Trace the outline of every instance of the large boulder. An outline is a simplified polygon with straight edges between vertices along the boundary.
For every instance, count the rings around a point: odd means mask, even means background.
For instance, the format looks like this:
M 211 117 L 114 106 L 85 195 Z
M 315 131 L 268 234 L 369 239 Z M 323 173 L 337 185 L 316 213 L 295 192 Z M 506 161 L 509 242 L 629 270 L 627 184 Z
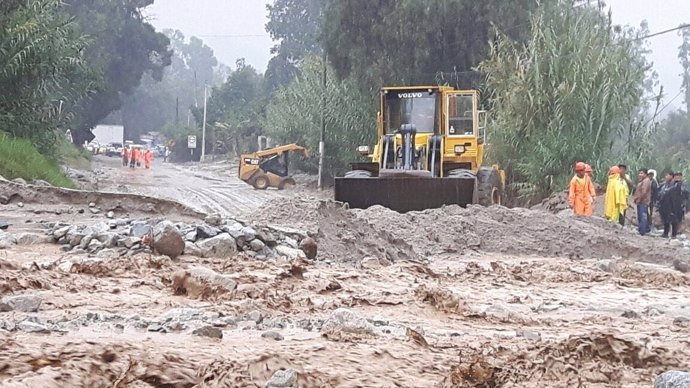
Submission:
M 287 369 L 283 370 L 279 370 L 275 372 L 266 384 L 266 388 L 290 388 L 297 387 L 298 379 L 298 373 L 293 369 Z
M 52 237 L 38 234 L 25 232 L 26 233 L 20 233 L 15 236 L 16 240 L 16 244 L 26 246 L 44 243 L 52 242 Z
M 317 245 L 315 240 L 310 237 L 306 237 L 300 242 L 299 247 L 305 254 L 308 259 L 312 260 L 316 259 L 317 253 Z
M 131 234 L 132 236 L 141 238 L 151 233 L 151 227 L 148 223 L 141 221 L 136 221 L 131 223 Z
M 672 371 L 668 371 L 656 377 L 654 384 L 654 388 L 690 388 L 690 372 Z
M 42 302 L 42 298 L 36 295 L 26 294 L 28 295 L 15 295 L 6 297 L 2 299 L 2 304 L 9 307 L 9 311 L 34 312 L 38 311 Z
M 333 312 L 330 316 L 324 323 L 321 330 L 321 334 L 328 338 L 336 340 L 348 335 L 363 336 L 368 336 L 377 335 L 378 333 L 375 327 L 364 318 L 350 310 L 345 308 L 339 308 Z
M 197 242 L 196 244 L 202 252 L 204 257 L 213 257 L 228 258 L 233 256 L 238 252 L 237 244 L 234 238 L 228 234 L 222 233 L 212 238 Z
M 220 294 L 232 292 L 237 288 L 237 282 L 227 275 L 220 274 L 209 268 L 199 266 L 195 266 L 185 270 L 180 270 L 173 274 L 172 285 L 173 291 L 179 295 L 185 295 L 195 299 L 199 298 L 204 299 L 216 294 Z
M 182 235 L 172 222 L 168 221 L 162 221 L 155 226 L 153 233 L 153 249 L 160 254 L 168 256 L 173 259 L 175 259 L 183 253 L 185 248 L 185 242 Z
M 196 237 L 200 239 L 206 239 L 214 237 L 218 235 L 220 231 L 216 228 L 212 226 L 208 225 L 199 225 L 196 229 Z

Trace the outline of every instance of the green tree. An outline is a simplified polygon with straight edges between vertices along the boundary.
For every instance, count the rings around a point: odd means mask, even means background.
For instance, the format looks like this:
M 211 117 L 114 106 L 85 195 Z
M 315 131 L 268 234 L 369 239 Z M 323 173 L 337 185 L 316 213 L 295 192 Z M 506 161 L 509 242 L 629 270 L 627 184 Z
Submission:
M 362 0 L 341 1 L 329 0 L 326 7 L 323 34 L 324 43 L 329 59 L 340 77 L 351 75 L 361 80 L 359 84 L 368 89 L 376 89 L 383 84 L 423 84 L 450 83 L 460 87 L 474 87 L 479 85 L 481 78 L 473 69 L 488 53 L 493 26 L 496 26 L 514 40 L 523 41 L 528 34 L 529 13 L 538 3 L 533 0 L 518 0 L 507 2 L 500 0 L 477 1 L 471 0 L 382 0 L 378 1 Z
M 312 150 L 318 150 L 320 135 L 322 114 L 326 123 L 327 138 L 325 154 L 325 170 L 332 176 L 346 171 L 349 163 L 357 158 L 356 145 L 371 144 L 375 135 L 375 102 L 369 95 L 360 93 L 353 79 L 339 80 L 332 68 L 328 69 L 327 83 L 325 90 L 323 84 L 323 61 L 317 57 L 308 57 L 300 68 L 300 74 L 288 86 L 277 91 L 267 108 L 264 126 L 268 135 L 281 144 L 296 143 L 303 145 Z M 307 171 L 315 172 L 317 164 L 314 158 L 311 163 L 303 166 Z M 325 91 L 326 98 L 325 109 L 322 99 Z
M 588 6 L 573 8 L 569 2 L 563 1 L 555 5 L 542 6 L 533 16 L 531 23 L 532 35 L 526 46 L 519 45 L 505 35 L 500 35 L 491 49 L 490 56 L 479 68 L 487 74 L 487 87 L 494 92 L 491 98 L 491 133 L 490 146 L 491 158 L 505 167 L 510 181 L 524 196 L 540 198 L 565 187 L 574 163 L 582 160 L 597 165 L 599 171 L 607 168 L 603 159 L 616 159 L 614 144 L 626 130 L 645 91 L 645 74 L 648 68 L 638 66 L 641 62 L 639 47 L 624 33 L 617 33 L 607 16 L 598 9 Z
M 682 77 L 683 77 L 682 85 L 685 95 L 686 112 L 690 112 L 690 27 L 687 27 L 680 30 L 679 34 L 682 38 L 683 42 L 679 48 L 678 57 L 683 69 Z
M 225 150 L 233 149 L 238 156 L 247 146 L 255 144 L 255 137 L 262 133 L 261 122 L 266 104 L 266 96 L 263 77 L 251 66 L 247 65 L 243 59 L 239 59 L 236 64 L 236 68 L 229 76 L 226 82 L 213 90 L 212 95 L 208 102 L 207 115 L 207 126 L 213 130 L 214 136 L 207 136 L 207 150 L 211 150 L 213 145 L 218 141 L 221 148 Z M 202 108 L 194 109 L 197 124 L 201 127 L 203 120 Z
M 62 114 L 64 101 L 82 101 L 90 90 L 96 87 L 95 79 L 91 77 L 82 55 L 86 42 L 76 34 L 76 25 L 61 12 L 61 2 L 57 0 L 11 0 L 0 2 L 0 131 L 6 131 L 13 135 L 28 138 L 44 153 L 51 153 L 55 140 L 55 129 L 70 116 Z
M 203 105 L 203 91 L 205 82 L 213 86 L 222 82 L 217 72 L 221 70 L 212 49 L 196 37 L 191 37 L 188 41 L 180 31 L 164 30 L 164 34 L 169 38 L 172 52 L 171 65 L 164 70 L 160 82 L 150 72 L 146 72 L 142 78 L 141 84 L 129 95 L 123 97 L 122 119 L 128 131 L 128 138 L 137 139 L 141 134 L 154 131 L 160 131 L 163 127 L 175 125 L 187 126 L 187 120 L 190 107 Z
M 153 0 L 65 0 L 64 10 L 75 18 L 79 34 L 89 37 L 90 43 L 84 52 L 89 64 L 102 77 L 103 81 L 89 99 L 77 101 L 66 101 L 66 108 L 75 112 L 72 128 L 72 132 L 76 145 L 92 138 L 90 130 L 108 115 L 122 106 L 121 96 L 132 93 L 139 84 L 143 75 L 148 72 L 155 80 L 161 80 L 163 69 L 171 63 L 171 53 L 168 49 L 169 42 L 166 36 L 156 32 L 152 25 L 146 22 L 141 10 L 153 3 Z
M 271 53 L 275 55 L 269 62 L 265 75 L 267 86 L 270 91 L 286 85 L 298 74 L 301 61 L 308 55 L 321 52 L 320 37 L 323 14 L 324 0 L 277 0 L 272 4 L 268 4 L 269 21 L 266 25 L 266 29 L 274 40 L 280 42 L 272 48 Z

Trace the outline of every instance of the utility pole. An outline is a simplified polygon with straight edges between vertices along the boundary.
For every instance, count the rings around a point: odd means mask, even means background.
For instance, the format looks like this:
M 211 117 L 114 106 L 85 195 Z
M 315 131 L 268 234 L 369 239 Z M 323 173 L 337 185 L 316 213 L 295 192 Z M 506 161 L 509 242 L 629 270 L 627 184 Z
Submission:
M 176 97 L 176 110 L 175 121 L 175 125 L 178 126 L 179 124 L 179 97 Z
M 205 149 L 206 141 L 205 143 L 206 136 L 206 132 L 207 110 L 207 86 L 205 83 L 204 88 L 204 107 L 203 114 L 202 135 L 201 156 L 200 161 L 204 163 L 205 155 Z
M 321 129 L 319 145 L 319 152 L 318 175 L 318 182 L 317 186 L 319 190 L 323 190 L 324 170 L 325 137 L 326 119 L 325 121 L 326 101 L 327 71 L 327 55 L 324 48 L 323 57 L 323 82 L 322 86 L 321 117 Z

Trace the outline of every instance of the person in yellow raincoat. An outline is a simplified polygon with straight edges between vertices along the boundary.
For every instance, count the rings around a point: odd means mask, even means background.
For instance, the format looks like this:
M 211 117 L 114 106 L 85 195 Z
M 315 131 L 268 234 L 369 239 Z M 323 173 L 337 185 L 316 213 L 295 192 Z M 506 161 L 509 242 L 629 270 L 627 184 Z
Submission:
M 620 179 L 620 171 L 617 165 L 610 168 L 608 181 L 605 198 L 604 214 L 607 220 L 614 222 L 620 222 L 620 219 L 624 214 L 627 207 L 627 187 L 625 182 Z
M 586 166 L 582 161 L 575 164 L 575 175 L 571 180 L 569 187 L 569 202 L 574 214 L 578 216 L 586 216 L 591 215 L 592 198 L 588 190 L 588 180 L 585 172 Z

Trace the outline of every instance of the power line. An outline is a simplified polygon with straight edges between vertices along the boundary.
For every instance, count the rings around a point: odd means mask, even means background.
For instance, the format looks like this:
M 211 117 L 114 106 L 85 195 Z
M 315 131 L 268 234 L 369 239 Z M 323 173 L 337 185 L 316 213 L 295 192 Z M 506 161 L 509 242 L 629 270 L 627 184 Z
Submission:
M 214 35 L 198 35 L 199 38 L 244 38 L 265 37 L 270 37 L 270 35 L 266 34 L 218 34 Z
M 639 37 L 634 39 L 630 39 L 631 42 L 642 40 L 665 34 L 679 30 L 690 27 L 690 24 L 685 24 L 683 25 L 669 29 L 646 35 L 646 36 Z

